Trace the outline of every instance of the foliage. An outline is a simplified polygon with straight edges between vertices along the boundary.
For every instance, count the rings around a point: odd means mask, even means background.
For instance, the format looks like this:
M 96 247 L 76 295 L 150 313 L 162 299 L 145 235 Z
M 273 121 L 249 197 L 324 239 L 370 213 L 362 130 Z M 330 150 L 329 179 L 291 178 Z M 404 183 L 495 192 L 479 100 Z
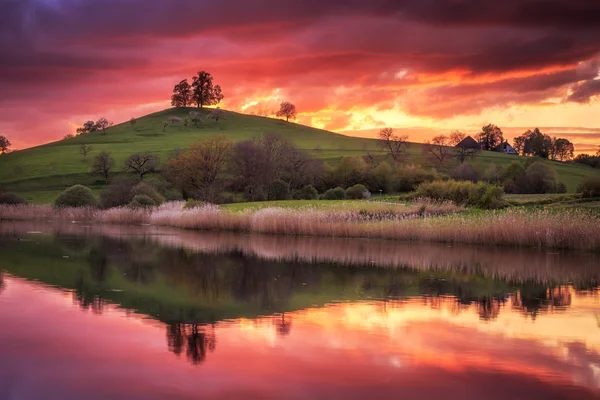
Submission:
M 92 191 L 87 187 L 80 185 L 75 185 L 68 188 L 59 195 L 55 201 L 55 207 L 94 207 L 98 205 L 98 202 Z
M 406 166 L 402 166 L 396 170 L 396 189 L 400 192 L 411 192 L 421 183 L 435 180 L 438 177 L 434 170 L 426 170 L 417 165 L 410 165 Z
M 106 183 L 108 183 L 109 173 L 113 168 L 115 164 L 114 160 L 108 152 L 104 151 L 95 156 L 93 162 L 90 173 L 94 175 L 99 175 L 103 177 Z
M 11 143 L 8 139 L 8 138 L 4 136 L 0 136 L 0 154 L 5 154 L 8 152 L 11 145 Z
M 297 115 L 297 111 L 295 105 L 289 102 L 282 102 L 280 105 L 280 109 L 276 112 L 276 116 L 279 117 L 285 117 L 287 122 L 291 117 L 291 119 L 295 119 Z
M 12 205 L 27 204 L 26 200 L 21 197 L 11 193 L 0 193 L 0 204 Z
M 203 207 L 207 205 L 207 203 L 203 201 L 191 199 L 188 199 L 185 204 L 184 207 L 184 209 L 190 209 Z
M 82 127 L 76 129 L 76 133 L 79 135 L 85 134 L 97 131 L 97 127 L 95 122 L 90 120 L 90 121 L 85 122 Z
M 552 146 L 550 154 L 550 158 L 553 160 L 566 161 L 573 159 L 575 149 L 573 143 L 567 139 L 563 138 L 552 138 Z
M 492 151 L 499 145 L 504 141 L 503 134 L 502 130 L 498 126 L 491 124 L 489 124 L 482 127 L 481 132 L 477 136 L 478 141 L 484 151 L 485 150 Z
M 150 184 L 146 182 L 141 182 L 131 189 L 131 196 L 134 200 L 136 196 L 146 196 L 152 199 L 155 205 L 160 205 L 166 201 L 164 197 L 158 193 L 155 187 Z
M 526 169 L 524 179 L 516 181 L 518 188 L 520 185 L 520 193 L 530 193 L 537 194 L 566 192 L 566 188 L 561 187 L 558 181 L 555 169 L 550 165 L 542 161 L 538 161 L 533 163 Z
M 388 193 L 394 190 L 395 178 L 394 172 L 391 166 L 387 162 L 383 161 L 377 167 L 372 170 L 370 174 L 369 185 L 371 189 Z
M 176 188 L 180 190 L 184 195 L 210 202 L 215 202 L 222 191 L 222 179 L 221 175 L 231 151 L 232 146 L 232 142 L 223 136 L 219 136 L 199 140 L 190 146 L 188 150 L 179 153 L 169 160 L 168 167 L 168 175 Z
M 539 128 L 535 128 L 532 130 L 528 130 L 519 136 L 515 137 L 513 143 L 513 147 L 519 154 L 539 157 L 544 159 L 548 159 L 566 161 L 573 158 L 574 152 L 574 146 L 569 140 L 562 138 L 552 138 L 548 135 L 541 132 Z
M 118 177 L 100 193 L 100 204 L 102 208 L 110 208 L 122 206 L 129 204 L 132 199 L 132 190 L 136 183 L 136 180 L 129 177 Z
M 171 100 L 171 105 L 177 107 L 187 107 L 192 101 L 192 86 L 189 84 L 187 79 L 184 79 L 174 86 L 172 95 Z
M 395 167 L 400 162 L 403 156 L 406 152 L 408 147 L 408 135 L 398 135 L 394 134 L 392 128 L 385 128 L 380 131 L 378 135 L 379 141 L 379 145 L 392 157 Z
M 112 121 L 108 121 L 105 117 L 100 117 L 102 118 L 99 118 L 95 125 L 97 130 L 102 131 L 102 134 L 106 134 L 106 129 L 114 124 L 113 123 Z
M 208 119 L 212 119 L 215 120 L 217 127 L 219 126 L 219 120 L 224 119 L 225 119 L 225 115 L 224 111 L 217 107 L 217 108 L 211 110 L 207 116 Z
M 133 208 L 145 208 L 152 207 L 157 205 L 155 201 L 150 197 L 146 195 L 135 195 L 132 200 L 129 206 Z
M 142 152 L 134 153 L 128 156 L 124 163 L 123 170 L 126 172 L 133 172 L 138 174 L 141 180 L 143 180 L 144 176 L 148 174 L 157 172 L 159 164 L 159 157 L 155 154 L 148 151 Z
M 319 194 L 317 190 L 311 185 L 306 185 L 300 189 L 295 192 L 293 197 L 297 200 L 314 200 L 318 199 Z
M 461 163 L 453 170 L 451 174 L 454 179 L 459 180 L 477 182 L 480 178 L 479 174 L 470 164 L 466 163 Z
M 346 197 L 346 193 L 344 189 L 340 187 L 335 187 L 337 188 L 327 190 L 322 196 L 323 201 L 324 200 L 344 200 Z
M 221 87 L 213 84 L 213 78 L 211 74 L 205 71 L 200 71 L 197 76 L 193 76 L 192 89 L 192 99 L 197 105 L 197 107 L 202 108 L 205 106 L 217 105 L 223 100 L 224 96 Z
M 592 177 L 584 180 L 579 186 L 577 192 L 582 194 L 582 197 L 587 198 L 593 198 L 600 197 L 600 177 Z
M 364 182 L 365 180 L 368 167 L 366 163 L 362 157 L 344 157 L 341 161 L 331 172 L 331 176 L 329 179 L 334 185 L 338 185 L 343 187 L 347 187 Z
M 503 197 L 504 192 L 501 187 L 484 182 L 475 183 L 467 181 L 459 181 L 450 180 L 446 181 L 436 181 L 423 183 L 417 188 L 416 195 L 420 197 L 441 201 L 451 201 L 455 203 L 487 209 L 491 209 L 500 208 L 504 206 Z
M 370 197 L 370 193 L 367 188 L 363 185 L 361 184 L 357 184 L 347 189 L 345 193 L 347 199 L 359 200 L 366 199 Z
M 287 200 L 291 199 L 290 190 L 290 186 L 288 183 L 281 180 L 275 180 L 269 185 L 268 198 L 270 200 Z
M 594 168 L 600 168 L 600 154 L 595 155 L 595 156 L 587 154 L 580 154 L 575 157 L 574 162 L 577 163 L 587 165 Z

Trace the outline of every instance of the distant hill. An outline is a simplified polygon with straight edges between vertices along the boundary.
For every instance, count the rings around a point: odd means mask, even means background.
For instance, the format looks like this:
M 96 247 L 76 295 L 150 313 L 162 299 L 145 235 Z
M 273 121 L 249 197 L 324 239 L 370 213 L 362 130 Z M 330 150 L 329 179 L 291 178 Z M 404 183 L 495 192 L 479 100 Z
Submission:
M 356 138 L 277 119 L 248 115 L 225 110 L 226 119 L 220 121 L 217 128 L 215 121 L 205 118 L 210 110 L 200 110 L 204 115 L 204 124 L 196 128 L 192 123 L 187 127 L 170 125 L 163 133 L 163 123 L 169 116 L 186 117 L 193 108 L 173 108 L 138 118 L 133 128 L 128 121 L 108 128 L 105 136 L 99 131 L 0 156 L 0 187 L 23 196 L 29 201 L 38 203 L 51 202 L 62 189 L 77 183 L 85 184 L 99 191 L 103 184 L 88 173 L 94 155 L 102 151 L 108 151 L 115 158 L 118 170 L 126 157 L 133 152 L 149 150 L 158 153 L 165 162 L 173 150 L 186 147 L 199 138 L 224 135 L 234 141 L 244 140 L 267 133 L 276 133 L 288 137 L 300 147 L 333 164 L 342 157 L 370 154 L 377 158 L 384 156 L 374 139 Z M 598 173 L 590 168 L 556 163 L 559 178 L 565 183 L 570 191 L 574 190 L 583 177 Z M 492 162 L 499 166 L 512 162 L 516 157 L 497 153 L 483 152 L 476 161 L 483 168 Z M 422 154 L 422 145 L 412 144 L 409 150 L 409 162 L 424 165 L 428 164 Z M 93 149 L 85 162 L 79 151 L 79 146 L 84 143 L 91 145 Z

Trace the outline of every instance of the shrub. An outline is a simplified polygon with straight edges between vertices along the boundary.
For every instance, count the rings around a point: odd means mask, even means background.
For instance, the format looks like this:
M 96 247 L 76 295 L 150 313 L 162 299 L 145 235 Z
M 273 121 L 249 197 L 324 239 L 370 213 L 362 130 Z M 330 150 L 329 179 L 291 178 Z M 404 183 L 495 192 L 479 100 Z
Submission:
M 130 207 L 135 208 L 143 208 L 152 207 L 158 204 L 150 197 L 142 194 L 143 195 L 135 195 L 129 205 Z
M 313 200 L 318 198 L 318 191 L 311 185 L 307 185 L 295 192 L 294 198 L 300 200 Z
M 347 199 L 354 199 L 359 200 L 364 199 L 370 197 L 370 193 L 365 186 L 361 184 L 357 184 L 347 189 L 345 193 Z
M 205 202 L 200 200 L 188 199 L 184 206 L 184 209 L 188 209 L 199 208 L 204 206 L 208 204 L 208 203 Z
M 346 193 L 343 188 L 339 187 L 335 187 L 337 188 L 327 190 L 322 196 L 323 201 L 324 200 L 344 200 L 346 196 Z
M 548 193 L 558 193 L 561 188 L 558 181 L 555 168 L 545 162 L 537 161 L 532 163 L 526 168 L 524 180 L 517 181 L 517 186 L 521 186 L 519 189 L 521 193 L 543 194 Z
M 184 199 L 182 193 L 179 191 L 175 189 L 165 189 L 162 193 L 163 197 L 168 201 L 180 201 Z
M 436 180 L 438 176 L 434 170 L 426 170 L 417 165 L 400 166 L 396 171 L 396 187 L 399 192 L 410 192 L 415 190 L 418 185 L 424 182 L 430 182 Z
M 59 195 L 55 201 L 55 207 L 87 207 L 89 206 L 94 207 L 98 205 L 98 202 L 92 191 L 87 187 L 80 185 L 75 185 L 68 188 Z
M 281 180 L 275 180 L 270 184 L 268 194 L 268 200 L 287 200 L 291 198 L 290 193 L 290 188 L 289 184 Z
M 112 182 L 107 188 L 100 193 L 100 203 L 103 208 L 108 208 L 117 207 L 129 204 L 133 197 L 132 190 L 137 181 L 129 177 L 119 177 Z
M 262 185 L 247 185 L 244 189 L 244 198 L 248 201 L 262 201 L 267 200 L 268 197 Z
M 391 166 L 387 162 L 383 161 L 370 173 L 370 188 L 376 190 L 380 190 L 387 193 L 388 192 L 393 191 L 394 181 L 394 172 Z
M 582 194 L 582 197 L 587 198 L 591 198 L 600 197 L 600 177 L 591 177 L 585 179 L 579 186 L 577 192 Z
M 160 205 L 166 201 L 164 197 L 158 193 L 154 186 L 150 184 L 145 182 L 138 183 L 132 190 L 131 193 L 132 199 L 139 195 L 146 196 L 153 200 L 154 205 Z
M 453 179 L 457 180 L 466 181 L 477 182 L 479 179 L 479 175 L 475 169 L 470 165 L 466 163 L 462 163 L 453 170 L 451 175 Z
M 0 204 L 12 205 L 27 204 L 26 200 L 23 198 L 14 194 L 10 193 L 0 193 Z
M 504 193 L 501 187 L 484 182 L 475 183 L 467 181 L 456 181 L 452 180 L 446 181 L 441 181 L 437 181 L 422 183 L 417 189 L 416 196 L 423 197 L 441 201 L 451 201 L 455 203 L 482 208 L 490 209 L 502 207 L 504 203 L 502 198 Z

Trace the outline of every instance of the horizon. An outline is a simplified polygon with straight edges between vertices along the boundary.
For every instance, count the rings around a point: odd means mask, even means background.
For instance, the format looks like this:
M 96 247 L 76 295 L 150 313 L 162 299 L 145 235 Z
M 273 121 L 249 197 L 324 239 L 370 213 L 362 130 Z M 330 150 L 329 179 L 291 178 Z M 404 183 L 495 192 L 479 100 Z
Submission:
M 176 0 L 142 5 L 141 0 L 116 1 L 28 0 L 0 3 L 0 49 L 8 62 L 0 65 L 0 90 L 4 107 L 0 108 L 0 134 L 9 137 L 15 149 L 24 149 L 61 139 L 89 120 L 104 116 L 117 122 L 169 108 L 172 86 L 204 69 L 212 74 L 226 96 L 220 108 L 248 114 L 277 109 L 279 102 L 290 101 L 298 107 L 297 123 L 347 135 L 374 138 L 377 131 L 385 126 L 404 131 L 413 142 L 422 142 L 437 134 L 458 130 L 471 134 L 489 122 L 501 127 L 508 141 L 525 130 L 537 127 L 552 136 L 559 135 L 573 141 L 577 153 L 595 153 L 600 142 L 600 24 L 600 4 L 585 0 L 577 1 L 559 0 L 550 2 L 514 1 L 504 4 L 482 4 L 473 0 L 453 1 L 400 2 L 376 1 L 366 4 L 356 1 L 308 2 L 277 7 L 267 0 L 252 4 L 233 0 L 198 3 L 188 0 Z M 198 25 L 198 17 L 211 16 Z

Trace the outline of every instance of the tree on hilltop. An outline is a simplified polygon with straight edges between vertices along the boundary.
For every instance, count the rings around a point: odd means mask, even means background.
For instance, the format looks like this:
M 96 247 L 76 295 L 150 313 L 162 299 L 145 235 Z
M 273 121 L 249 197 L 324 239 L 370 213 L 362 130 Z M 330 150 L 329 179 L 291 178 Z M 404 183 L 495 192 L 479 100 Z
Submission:
M 0 154 L 6 154 L 8 151 L 9 153 L 9 147 L 11 146 L 11 142 L 4 136 L 0 136 Z
M 408 145 L 408 135 L 398 135 L 394 134 L 392 128 L 384 128 L 379 132 L 378 136 L 379 140 L 379 144 L 383 149 L 387 151 L 394 161 L 395 168 L 407 149 Z
M 286 123 L 291 117 L 291 119 L 295 119 L 297 115 L 297 111 L 295 105 L 289 102 L 282 102 L 280 105 L 280 109 L 276 112 L 276 116 L 279 117 L 285 117 L 286 119 Z
M 90 121 L 85 122 L 82 127 L 76 129 L 76 133 L 79 135 L 94 132 L 97 130 L 97 126 L 96 126 L 95 122 L 90 120 Z
M 173 94 L 171 98 L 171 105 L 175 107 L 187 107 L 192 101 L 192 86 L 189 84 L 187 79 L 184 79 L 174 86 L 173 90 Z
M 484 151 L 485 150 L 492 151 L 499 145 L 504 142 L 503 134 L 502 130 L 497 126 L 493 124 L 490 124 L 483 126 L 481 131 L 478 135 L 478 141 Z
M 205 71 L 200 71 L 197 76 L 193 76 L 192 89 L 192 100 L 196 103 L 198 108 L 202 108 L 205 106 L 217 105 L 223 100 L 224 96 L 221 87 L 213 84 L 213 78 L 211 74 Z
M 99 118 L 95 125 L 97 130 L 101 130 L 103 135 L 107 134 L 106 133 L 106 128 L 107 128 L 113 125 L 113 123 L 112 121 L 108 121 L 105 117 L 100 117 L 102 118 Z

